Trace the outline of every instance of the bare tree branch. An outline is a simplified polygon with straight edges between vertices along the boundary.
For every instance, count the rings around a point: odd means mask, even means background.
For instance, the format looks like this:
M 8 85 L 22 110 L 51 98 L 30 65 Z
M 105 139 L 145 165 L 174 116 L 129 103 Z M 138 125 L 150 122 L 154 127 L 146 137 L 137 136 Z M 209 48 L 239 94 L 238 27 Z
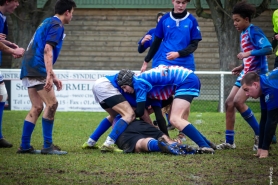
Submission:
M 271 0 L 263 0 L 261 4 L 257 7 L 256 8 L 256 12 L 254 18 L 258 17 L 258 16 L 264 12 L 264 11 L 268 9 L 269 5 L 271 2 Z
M 57 1 L 58 0 L 47 0 L 47 1 L 41 11 L 39 11 L 35 12 L 35 16 L 40 17 L 37 19 L 36 26 L 38 26 L 41 22 L 41 21 L 48 17 L 53 16 L 54 14 L 55 5 Z
M 216 5 L 216 9 L 219 11 L 220 10 L 230 18 L 232 18 L 230 14 L 228 13 L 223 9 L 221 1 L 217 0 L 219 1 L 215 0 L 214 1 L 217 6 Z
M 198 17 L 201 17 L 207 19 L 212 19 L 211 14 L 204 12 L 204 9 L 202 8 L 200 0 L 196 0 L 196 5 L 195 3 L 196 9 L 196 13 Z

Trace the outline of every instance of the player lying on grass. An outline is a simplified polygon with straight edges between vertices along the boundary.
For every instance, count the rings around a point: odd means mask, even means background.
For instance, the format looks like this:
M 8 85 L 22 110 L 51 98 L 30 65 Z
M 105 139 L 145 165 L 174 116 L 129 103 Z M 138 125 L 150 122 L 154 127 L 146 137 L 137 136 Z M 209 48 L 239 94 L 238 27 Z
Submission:
M 131 153 L 154 152 L 160 152 L 167 153 L 175 155 L 181 155 L 190 154 L 203 153 L 207 151 L 195 149 L 192 147 L 182 144 L 180 144 L 170 139 L 169 137 L 152 125 L 149 124 L 142 120 L 135 120 L 130 123 L 126 129 L 120 136 L 117 140 L 116 143 L 119 148 L 123 150 L 124 153 Z
M 198 97 L 200 92 L 200 81 L 198 77 L 190 70 L 182 67 L 176 66 L 163 66 L 163 65 L 144 72 L 137 76 L 135 76 L 133 71 L 127 70 L 121 70 L 119 73 L 117 82 L 120 87 L 127 93 L 136 93 L 136 100 L 138 105 L 135 111 L 142 112 L 144 109 L 147 98 L 159 100 L 165 100 L 174 95 L 175 97 L 172 104 L 170 116 L 170 122 L 180 131 L 181 131 L 197 144 L 204 151 L 213 153 L 215 151 L 211 147 L 211 142 L 201 135 L 199 131 L 188 121 L 183 118 L 184 113 L 190 108 L 190 105 L 194 97 Z
M 108 76 L 98 79 L 93 86 L 93 91 L 96 102 L 100 103 L 100 105 L 109 115 L 101 121 L 96 130 L 92 134 L 86 143 L 81 147 L 94 147 L 94 146 L 101 135 L 110 128 L 115 117 L 119 114 L 121 115 L 121 118 L 116 122 L 114 127 L 104 143 L 101 148 L 101 152 L 112 152 L 117 150 L 114 146 L 115 142 L 119 136 L 125 129 L 130 122 L 136 118 L 134 117 L 139 117 L 151 124 L 153 124 L 145 108 L 151 105 L 155 113 L 158 124 L 160 129 L 168 136 L 168 133 L 165 120 L 161 111 L 161 106 L 164 104 L 159 100 L 151 100 L 144 104 L 140 102 L 140 95 L 125 93 L 117 83 L 118 74 Z M 134 110 L 132 106 L 137 108 Z
M 171 101 L 165 100 L 167 101 L 160 101 L 148 99 L 146 105 L 146 110 L 145 108 L 144 115 L 139 119 L 141 119 L 152 125 L 152 122 L 150 117 L 149 114 L 153 112 L 155 113 L 156 120 L 158 124 L 159 128 L 165 135 L 169 136 L 168 131 L 166 126 L 166 122 L 161 111 L 161 106 L 164 106 Z M 110 115 L 105 118 L 101 121 L 97 127 L 90 136 L 87 141 L 82 146 L 83 149 L 90 148 L 94 148 L 92 149 L 99 148 L 97 144 L 98 139 L 111 127 L 113 123 L 117 122 L 121 117 L 120 113 L 115 118 Z M 137 104 L 135 99 L 134 94 L 130 94 L 123 92 L 123 90 L 118 86 L 119 87 L 119 91 L 124 97 L 126 101 L 130 104 L 133 109 L 136 109 Z M 114 150 L 110 150 L 110 152 L 117 151 L 117 148 L 112 149 Z M 149 109 L 147 110 L 148 106 L 149 108 L 150 106 L 153 111 L 150 112 Z M 113 119 L 113 122 L 109 120 Z M 118 74 L 114 75 L 117 77 Z
M 264 158 L 268 157 L 269 153 L 269 149 L 272 139 L 272 138 L 275 133 L 278 121 L 278 67 L 272 71 L 266 74 L 262 74 L 260 75 L 255 72 L 250 72 L 246 74 L 243 78 L 241 82 L 242 88 L 245 92 L 247 97 L 251 97 L 256 99 L 260 97 L 261 111 L 261 118 L 259 127 L 260 131 L 258 149 L 256 156 L 260 158 Z

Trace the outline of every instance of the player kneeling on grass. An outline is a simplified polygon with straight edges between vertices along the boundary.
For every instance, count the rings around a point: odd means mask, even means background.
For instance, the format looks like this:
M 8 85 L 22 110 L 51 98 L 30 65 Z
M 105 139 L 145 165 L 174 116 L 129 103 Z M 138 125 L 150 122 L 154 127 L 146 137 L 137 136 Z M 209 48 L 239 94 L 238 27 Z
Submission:
M 243 78 L 241 82 L 242 88 L 245 92 L 248 97 L 251 97 L 256 99 L 260 97 L 261 111 L 261 118 L 259 127 L 260 131 L 258 149 L 256 156 L 260 158 L 264 158 L 268 157 L 269 153 L 269 149 L 272 139 L 272 138 L 275 133 L 278 121 L 278 68 L 275 68 L 274 70 L 266 74 L 259 75 L 254 72 L 250 72 L 246 74 Z
M 170 116 L 170 121 L 177 129 L 181 131 L 197 144 L 204 152 L 208 153 L 212 153 L 215 151 L 211 147 L 212 143 L 205 138 L 191 123 L 183 118 L 183 116 L 188 110 L 193 99 L 199 96 L 200 88 L 200 81 L 198 77 L 190 70 L 182 67 L 176 66 L 166 66 L 162 65 L 147 71 L 146 71 L 135 77 L 134 72 L 127 70 L 121 70 L 119 73 L 117 82 L 120 87 L 127 93 L 134 93 L 141 98 L 136 101 L 142 106 L 136 107 L 138 112 L 143 111 L 139 109 L 144 109 L 147 98 L 159 100 L 165 100 L 174 95 L 175 97 L 173 101 Z

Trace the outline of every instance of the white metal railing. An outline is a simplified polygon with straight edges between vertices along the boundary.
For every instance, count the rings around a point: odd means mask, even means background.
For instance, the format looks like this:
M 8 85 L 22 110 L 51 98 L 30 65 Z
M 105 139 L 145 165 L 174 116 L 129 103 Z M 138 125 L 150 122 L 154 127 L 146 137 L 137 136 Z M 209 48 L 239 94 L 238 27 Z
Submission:
M 59 109 L 62 111 L 76 111 L 80 110 L 95 111 L 102 111 L 99 105 L 93 101 L 93 95 L 91 91 L 91 88 L 95 80 L 106 75 L 116 74 L 119 70 L 54 70 L 59 79 L 63 80 L 63 90 L 56 93 L 58 98 L 59 104 Z M 30 105 L 27 90 L 22 87 L 20 78 L 20 69 L 2 69 L 0 70 L 5 80 L 11 80 L 10 89 L 10 95 L 11 110 L 28 110 Z M 224 112 L 224 106 L 225 99 L 224 95 L 225 87 L 225 75 L 231 75 L 231 72 L 223 71 L 195 71 L 195 74 L 200 75 L 216 75 L 215 78 L 216 82 L 214 83 L 214 87 L 212 87 L 215 92 L 213 99 L 219 101 L 220 105 L 220 112 Z M 202 82 L 202 86 L 206 86 L 206 77 L 200 78 Z M 201 96 L 205 97 L 206 94 L 202 94 L 206 92 L 206 89 L 202 89 L 201 92 Z M 139 73 L 139 70 L 134 72 Z M 219 87 L 219 93 L 218 90 Z

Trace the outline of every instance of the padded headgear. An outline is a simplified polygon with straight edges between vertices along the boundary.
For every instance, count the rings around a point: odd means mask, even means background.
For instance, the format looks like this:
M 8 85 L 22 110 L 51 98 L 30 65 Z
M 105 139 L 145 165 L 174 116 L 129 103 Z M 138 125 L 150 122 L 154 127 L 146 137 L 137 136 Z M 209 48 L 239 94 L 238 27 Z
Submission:
M 125 85 L 129 85 L 129 86 L 133 87 L 133 76 L 135 73 L 130 70 L 124 69 L 120 70 L 120 71 L 118 75 L 117 82 L 119 86 Z

